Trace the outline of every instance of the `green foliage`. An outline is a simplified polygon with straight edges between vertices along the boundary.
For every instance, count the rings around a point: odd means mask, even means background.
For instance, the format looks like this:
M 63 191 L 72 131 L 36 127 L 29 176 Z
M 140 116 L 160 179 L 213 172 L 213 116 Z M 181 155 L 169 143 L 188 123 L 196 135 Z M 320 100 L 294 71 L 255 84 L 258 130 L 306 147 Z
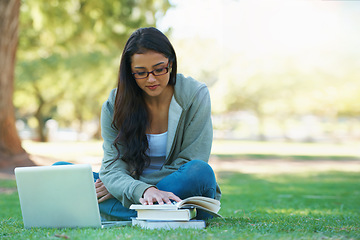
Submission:
M 224 221 L 220 219 L 213 219 L 208 222 L 206 230 L 188 230 L 184 229 L 168 231 L 164 230 L 145 230 L 135 227 L 118 227 L 106 229 L 33 229 L 27 230 L 23 228 L 19 202 L 16 192 L 9 194 L 1 194 L 0 203 L 0 221 L 1 237 L 5 239 L 30 239 L 61 238 L 68 237 L 72 239 L 113 239 L 117 238 L 138 239 L 215 239 L 223 238 L 232 239 L 356 239 L 360 237 L 360 224 L 359 220 L 360 214 L 360 178 L 358 173 L 336 172 L 292 174 L 264 175 L 252 175 L 229 172 L 220 172 L 217 177 L 223 192 L 221 214 L 225 217 Z M 8 185 L 8 183 L 3 184 L 0 180 L 0 186 Z
M 263 140 L 267 130 L 274 131 L 269 125 L 276 122 L 282 134 L 286 137 L 292 123 L 300 120 L 304 121 L 306 116 L 314 116 L 323 123 L 328 123 L 328 130 L 323 130 L 334 138 L 338 135 L 336 130 L 341 126 L 341 118 L 353 122 L 354 125 L 359 123 L 359 100 L 360 86 L 358 66 L 359 60 L 345 58 L 334 63 L 312 64 L 302 62 L 299 56 L 289 56 L 285 57 L 280 55 L 256 57 L 247 56 L 240 53 L 228 53 L 228 57 L 222 66 L 219 81 L 211 88 L 213 112 L 217 114 L 246 112 L 248 114 L 256 117 L 252 122 L 257 124 L 258 136 Z M 232 119 L 228 119 L 226 123 L 228 130 L 234 130 L 240 121 L 231 123 Z M 346 135 L 351 135 L 355 132 L 350 130 Z M 302 122 L 306 128 L 312 128 Z M 296 130 L 296 125 L 291 128 Z
M 84 121 L 88 120 L 99 119 L 101 104 L 105 101 L 110 90 L 116 86 L 119 58 L 123 47 L 130 34 L 137 28 L 156 25 L 156 20 L 165 14 L 171 4 L 166 0 L 148 0 L 144 1 L 130 0 L 113 1 L 109 0 L 101 1 L 67 0 L 63 1 L 55 0 L 45 1 L 36 0 L 32 1 L 23 1 L 21 6 L 18 57 L 18 61 L 16 69 L 16 89 L 14 102 L 17 109 L 17 116 L 33 122 L 38 129 L 39 139 L 45 142 L 46 138 L 44 131 L 45 121 L 51 118 L 55 119 L 63 125 L 67 126 L 76 119 L 79 132 Z
M 33 1 L 23 1 L 21 8 L 20 43 L 19 50 L 24 52 L 30 59 L 29 50 L 34 53 L 51 55 L 56 52 L 71 54 L 72 51 L 80 51 L 78 50 L 92 51 L 101 49 L 110 52 L 117 48 L 122 48 L 124 42 L 132 31 L 141 26 L 155 26 L 157 18 L 161 17 L 170 6 L 169 1 L 157 0 L 148 0 L 144 1 L 130 0 L 113 1 L 111 0 L 98 1 L 72 0 L 54 0 L 46 1 L 37 0 Z

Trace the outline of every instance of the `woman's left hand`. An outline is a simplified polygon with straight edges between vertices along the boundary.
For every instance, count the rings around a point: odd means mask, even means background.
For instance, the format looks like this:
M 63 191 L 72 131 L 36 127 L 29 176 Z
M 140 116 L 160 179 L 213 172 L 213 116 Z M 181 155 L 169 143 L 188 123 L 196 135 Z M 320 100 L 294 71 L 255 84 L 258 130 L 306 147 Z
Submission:
M 109 199 L 114 198 L 112 194 L 110 194 L 103 183 L 100 179 L 97 179 L 95 183 L 96 192 L 98 201 L 98 203 L 100 203 L 104 201 Z

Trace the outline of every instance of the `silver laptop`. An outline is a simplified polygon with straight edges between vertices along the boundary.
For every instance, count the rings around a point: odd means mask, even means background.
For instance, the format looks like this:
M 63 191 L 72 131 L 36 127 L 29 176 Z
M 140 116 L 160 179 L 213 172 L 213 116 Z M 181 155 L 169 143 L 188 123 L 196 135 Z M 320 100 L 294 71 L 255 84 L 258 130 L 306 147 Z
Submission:
M 105 227 L 132 224 L 130 222 L 124 221 L 101 222 L 91 166 L 87 164 L 81 164 L 77 165 L 42 166 L 30 167 L 21 167 L 15 168 L 15 174 L 21 209 L 25 228 L 38 227 L 48 228 L 81 227 Z

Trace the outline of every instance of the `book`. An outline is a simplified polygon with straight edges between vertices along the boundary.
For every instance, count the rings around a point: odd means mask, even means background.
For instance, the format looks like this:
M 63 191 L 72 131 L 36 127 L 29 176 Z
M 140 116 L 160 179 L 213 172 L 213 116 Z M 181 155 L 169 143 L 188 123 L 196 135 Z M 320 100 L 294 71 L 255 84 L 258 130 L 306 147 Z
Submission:
M 137 212 L 137 218 L 135 219 L 142 220 L 169 220 L 184 221 L 188 221 L 193 218 L 196 217 L 196 209 L 194 208 L 190 208 L 188 209 L 168 210 L 138 209 Z
M 129 209 L 133 209 L 137 211 L 144 210 L 174 210 L 190 208 L 196 207 L 195 208 L 203 210 L 215 217 L 223 217 L 217 213 L 220 209 L 220 201 L 211 198 L 199 196 L 194 196 L 196 197 L 190 197 L 183 200 L 179 202 L 174 202 L 171 204 L 156 204 L 152 205 L 132 204 Z
M 200 229 L 205 228 L 206 225 L 204 220 L 200 220 L 180 221 L 171 221 L 151 220 L 141 220 L 134 218 L 132 218 L 132 226 L 138 226 L 145 229 L 166 229 L 171 230 L 169 229 L 184 228 L 189 228 Z

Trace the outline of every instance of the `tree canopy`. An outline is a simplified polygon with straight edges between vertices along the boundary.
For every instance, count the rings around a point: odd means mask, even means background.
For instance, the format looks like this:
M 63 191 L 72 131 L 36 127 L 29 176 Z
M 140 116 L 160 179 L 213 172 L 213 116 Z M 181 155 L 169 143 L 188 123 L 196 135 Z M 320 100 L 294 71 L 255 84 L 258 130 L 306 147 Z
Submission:
M 170 6 L 169 1 L 161 0 L 121 0 L 117 1 L 107 0 L 102 1 L 88 0 L 53 0 L 47 1 L 36 0 L 32 1 L 23 1 L 21 6 L 18 57 L 18 63 L 16 69 L 16 82 L 15 105 L 17 109 L 17 117 L 37 128 L 38 139 L 46 142 L 45 123 L 47 119 L 54 118 L 63 125 L 69 125 L 74 120 L 80 131 L 84 120 L 98 119 L 102 104 L 111 88 L 115 87 L 117 70 L 122 49 L 129 35 L 137 28 L 148 26 L 156 26 L 156 21 L 163 16 Z

